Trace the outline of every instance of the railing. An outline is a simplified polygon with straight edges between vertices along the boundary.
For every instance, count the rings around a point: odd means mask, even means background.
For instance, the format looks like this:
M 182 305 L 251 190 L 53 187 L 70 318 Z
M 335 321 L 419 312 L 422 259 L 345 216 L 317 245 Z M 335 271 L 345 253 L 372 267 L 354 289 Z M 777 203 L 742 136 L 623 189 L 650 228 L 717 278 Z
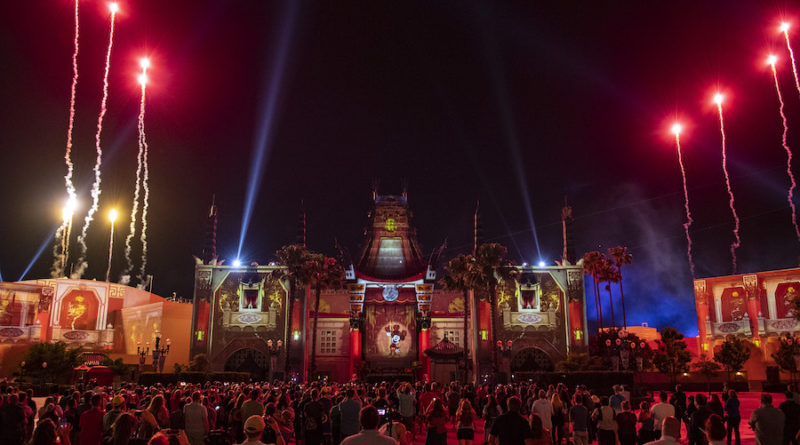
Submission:
M 9 343 L 36 343 L 41 341 L 41 325 L 31 325 L 29 326 L 0 326 L 0 343 L 8 344 Z
M 714 322 L 707 319 L 706 324 L 707 331 L 711 336 L 716 337 L 723 338 L 729 335 L 739 335 L 750 336 L 752 335 L 752 331 L 749 317 L 745 316 L 745 318 L 738 320 L 719 322 Z
M 524 310 L 517 312 L 511 312 L 510 309 L 503 309 L 502 313 L 503 319 L 503 324 L 506 329 L 515 326 L 522 327 L 529 326 L 553 328 L 556 327 L 558 318 L 556 312 L 543 312 L 532 310 Z
M 91 344 L 101 346 L 112 346 L 114 338 L 114 328 L 101 330 L 74 330 L 70 328 L 65 328 L 56 326 L 52 328 L 52 339 L 55 341 L 62 341 L 68 343 Z

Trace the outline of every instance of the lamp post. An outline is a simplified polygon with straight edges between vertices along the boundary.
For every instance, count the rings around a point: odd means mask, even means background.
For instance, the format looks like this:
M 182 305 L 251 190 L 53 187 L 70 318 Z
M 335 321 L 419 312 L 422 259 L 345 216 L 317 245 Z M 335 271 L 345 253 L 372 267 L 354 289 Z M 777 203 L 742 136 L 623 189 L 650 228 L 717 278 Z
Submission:
M 166 347 L 161 347 L 161 336 L 156 336 L 155 341 L 155 346 L 152 352 L 154 370 L 162 374 L 166 358 L 170 350 L 170 340 L 166 338 Z
M 511 354 L 513 345 L 513 340 L 507 340 L 504 347 L 502 340 L 499 340 L 495 343 L 502 361 L 502 371 L 508 378 L 510 382 L 511 378 L 510 367 Z
M 146 358 L 149 353 L 149 342 L 146 343 L 146 347 L 141 347 L 141 343 L 137 341 L 137 351 L 139 367 L 139 373 L 143 372 L 146 360 Z
M 272 381 L 274 369 L 278 368 L 277 367 L 277 362 L 278 356 L 282 353 L 283 349 L 283 342 L 280 338 L 274 343 L 272 339 L 266 340 L 267 347 L 267 351 L 269 359 L 269 369 L 268 380 Z
M 116 209 L 112 209 L 109 213 L 109 220 L 111 224 L 110 233 L 109 243 L 108 262 L 105 282 L 109 282 L 110 279 L 111 265 L 113 249 L 114 231 L 114 225 L 116 218 L 117 220 L 118 213 Z

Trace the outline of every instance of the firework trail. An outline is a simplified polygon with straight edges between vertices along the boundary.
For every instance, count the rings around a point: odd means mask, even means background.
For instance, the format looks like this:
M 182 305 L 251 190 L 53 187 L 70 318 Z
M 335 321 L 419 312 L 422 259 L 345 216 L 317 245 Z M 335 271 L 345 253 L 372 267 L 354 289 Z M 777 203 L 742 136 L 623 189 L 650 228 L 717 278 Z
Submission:
M 734 240 L 730 248 L 732 259 L 733 274 L 737 272 L 737 258 L 736 251 L 740 246 L 741 242 L 739 234 L 740 225 L 740 221 L 737 213 L 735 207 L 734 197 L 730 183 L 730 180 L 727 168 L 726 143 L 722 105 L 724 98 L 723 94 L 717 93 L 714 97 L 714 102 L 717 106 L 719 116 L 722 150 L 722 165 L 726 183 L 726 187 L 729 195 L 729 204 L 734 220 L 734 227 L 733 232 L 734 236 Z
M 684 164 L 682 158 L 682 154 L 680 142 L 680 134 L 683 127 L 679 122 L 672 125 L 672 131 L 675 136 L 675 142 L 677 150 L 678 159 L 682 176 L 684 196 L 684 204 L 686 216 L 686 221 L 683 225 L 687 241 L 687 256 L 689 263 L 691 272 L 693 279 L 695 276 L 695 267 L 692 255 L 692 240 L 690 234 L 690 226 L 692 225 L 693 221 L 690 210 L 686 174 Z
M 55 236 L 55 244 L 53 248 L 54 260 L 51 270 L 51 278 L 59 278 L 63 277 L 66 266 L 69 256 L 69 241 L 71 234 L 73 219 L 76 203 L 76 199 L 69 199 L 62 211 L 62 215 L 63 221 L 56 231 Z
M 779 103 L 779 112 L 783 122 L 782 145 L 787 155 L 787 172 L 791 183 L 788 191 L 787 198 L 791 208 L 792 214 L 792 221 L 798 241 L 800 238 L 800 228 L 797 221 L 796 207 L 793 201 L 793 194 L 796 187 L 796 181 L 791 169 L 792 159 L 792 152 L 789 147 L 787 142 L 788 126 L 787 119 L 784 110 L 784 103 L 777 75 L 775 63 L 778 59 L 772 55 L 768 59 L 768 63 L 771 67 L 774 82 Z
M 144 124 L 147 75 L 147 70 L 149 67 L 149 60 L 145 58 L 141 60 L 142 72 L 139 77 L 139 81 L 141 85 L 141 98 L 139 120 L 139 146 L 143 168 L 142 177 L 142 187 L 144 191 L 142 210 L 142 229 L 140 239 L 142 246 L 142 260 L 139 271 L 138 279 L 140 288 L 145 286 L 147 255 L 147 215 L 149 204 L 149 181 L 148 146 L 146 140 L 145 129 Z
M 795 61 L 793 50 L 791 46 L 788 31 L 791 25 L 787 22 L 782 22 L 780 29 L 783 33 L 785 38 L 787 49 L 789 53 L 790 58 L 796 87 L 800 95 L 800 80 L 798 77 L 798 73 Z M 773 65 L 773 72 L 774 70 L 774 62 Z
M 80 278 L 88 265 L 86 258 L 87 250 L 86 237 L 94 215 L 98 208 L 100 192 L 102 155 L 101 140 L 101 136 L 103 124 L 103 120 L 107 110 L 108 86 L 108 79 L 110 67 L 111 51 L 112 51 L 115 19 L 118 8 L 117 3 L 110 3 L 109 7 L 111 14 L 109 36 L 103 82 L 103 92 L 100 111 L 98 118 L 96 136 L 95 134 L 97 156 L 95 165 L 93 170 L 95 177 L 91 192 L 92 200 L 92 204 L 85 218 L 83 227 L 79 236 L 78 241 L 80 245 L 80 253 L 78 261 L 78 267 L 74 274 L 76 278 Z
M 136 179 L 130 224 L 130 232 L 126 238 L 125 245 L 126 243 L 125 256 L 127 265 L 122 274 L 122 281 L 128 282 L 133 268 L 131 245 L 133 239 L 136 233 L 136 218 L 138 214 L 138 209 L 140 197 L 140 192 L 142 188 L 142 172 L 145 146 L 144 145 L 144 122 L 146 82 L 146 71 L 149 66 L 149 59 L 143 59 L 139 62 L 143 70 L 139 77 L 139 82 L 141 86 L 141 91 L 140 110 L 138 118 L 138 129 L 139 133 L 137 161 Z
M 68 198 L 72 203 L 77 199 L 74 185 L 72 179 L 74 168 L 71 158 L 72 144 L 72 138 L 74 125 L 76 88 L 78 79 L 78 69 L 77 60 L 79 49 L 79 0 L 75 0 L 74 21 L 74 49 L 72 59 L 73 79 L 72 77 L 67 136 L 65 156 L 64 158 L 67 169 L 65 177 L 65 184 Z M 67 225 L 72 223 L 71 216 L 69 222 L 65 219 L 57 231 L 53 250 L 55 259 L 51 272 L 51 276 L 56 277 L 64 276 L 64 266 L 68 257 L 69 237 L 69 230 L 67 230 Z

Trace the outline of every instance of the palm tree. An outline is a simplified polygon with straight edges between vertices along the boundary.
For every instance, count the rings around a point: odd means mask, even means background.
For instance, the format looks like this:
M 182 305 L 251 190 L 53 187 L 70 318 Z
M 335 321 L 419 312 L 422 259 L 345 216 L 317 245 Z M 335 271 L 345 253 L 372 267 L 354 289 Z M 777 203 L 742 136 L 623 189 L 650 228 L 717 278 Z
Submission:
M 497 287 L 500 282 L 516 279 L 517 271 L 512 268 L 513 263 L 506 258 L 507 248 L 499 243 L 487 243 L 479 246 L 476 252 L 474 262 L 472 266 L 472 275 L 475 281 L 475 287 L 488 291 L 490 307 L 490 327 L 492 342 L 496 342 L 498 338 L 496 325 L 497 311 Z M 492 343 L 492 364 L 495 375 L 497 372 L 497 347 Z
M 284 267 L 274 272 L 274 277 L 278 279 L 287 279 L 289 282 L 289 291 L 287 297 L 288 302 L 287 307 L 287 316 L 285 330 L 285 378 L 289 378 L 290 364 L 290 338 L 293 319 L 294 304 L 297 297 L 297 290 L 301 285 L 304 289 L 310 282 L 310 277 L 307 270 L 304 266 L 310 254 L 306 247 L 300 244 L 293 244 L 284 246 L 276 252 L 278 263 Z
M 599 263 L 599 271 L 598 276 L 600 281 L 606 283 L 605 287 L 609 295 L 611 318 L 611 326 L 615 328 L 615 318 L 613 302 L 613 298 L 611 290 L 611 283 L 620 282 L 619 274 L 614 262 L 608 259 L 603 255 L 601 253 L 601 259 Z
M 450 260 L 445 267 L 445 274 L 440 283 L 445 290 L 458 291 L 462 292 L 464 302 L 463 321 L 463 339 L 464 359 L 465 367 L 468 360 L 469 355 L 468 344 L 468 321 L 470 313 L 469 290 L 473 288 L 472 263 L 474 263 L 474 256 L 461 254 Z M 467 382 L 467 371 L 464 374 L 464 381 Z
M 626 264 L 631 264 L 632 260 L 632 255 L 628 253 L 627 247 L 622 246 L 619 246 L 608 249 L 609 254 L 613 259 L 616 265 L 619 276 L 619 285 L 621 298 L 621 302 L 623 314 L 623 325 L 626 330 L 627 327 L 625 306 L 624 303 L 624 297 L 622 277 L 622 266 Z
M 596 317 L 598 329 L 602 329 L 603 322 L 602 321 L 602 311 L 599 293 L 599 286 L 598 282 L 599 278 L 600 265 L 602 258 L 602 254 L 598 250 L 585 253 L 583 261 L 584 273 L 593 277 L 593 287 L 596 310 Z
M 316 372 L 316 357 L 317 329 L 321 291 L 324 289 L 336 289 L 341 287 L 344 279 L 344 268 L 333 258 L 327 257 L 322 254 L 311 254 L 305 264 L 309 274 L 311 283 L 315 290 L 315 302 L 313 320 L 312 342 L 310 366 L 310 373 Z

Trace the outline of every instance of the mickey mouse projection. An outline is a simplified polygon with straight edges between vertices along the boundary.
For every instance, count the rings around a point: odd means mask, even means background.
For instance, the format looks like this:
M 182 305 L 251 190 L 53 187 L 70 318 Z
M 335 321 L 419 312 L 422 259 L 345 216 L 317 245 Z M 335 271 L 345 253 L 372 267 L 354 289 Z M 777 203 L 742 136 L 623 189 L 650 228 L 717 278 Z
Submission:
M 400 347 L 399 343 L 404 340 L 407 334 L 407 331 L 403 330 L 401 332 L 401 328 L 399 324 L 395 324 L 393 325 L 389 325 L 385 326 L 385 330 L 386 334 L 389 339 L 390 343 L 389 348 L 389 355 L 391 356 L 400 355 Z

